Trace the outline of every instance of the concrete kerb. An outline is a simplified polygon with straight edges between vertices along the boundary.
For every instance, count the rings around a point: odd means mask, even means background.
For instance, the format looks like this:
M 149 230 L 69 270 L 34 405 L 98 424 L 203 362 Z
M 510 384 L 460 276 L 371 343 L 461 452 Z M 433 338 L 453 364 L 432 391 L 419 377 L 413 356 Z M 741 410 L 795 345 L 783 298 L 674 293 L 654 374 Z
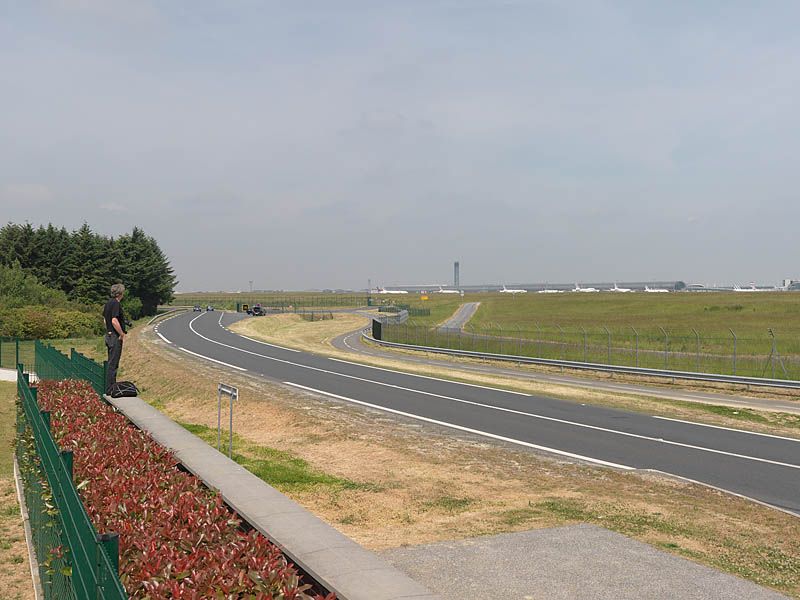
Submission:
M 211 488 L 218 490 L 225 502 L 252 526 L 280 548 L 290 560 L 342 600 L 395 600 L 404 599 L 437 600 L 441 598 L 371 552 L 365 549 L 200 439 L 139 398 L 113 398 L 105 396 L 106 400 L 138 427 L 148 433 L 159 443 L 172 450 L 184 467 Z

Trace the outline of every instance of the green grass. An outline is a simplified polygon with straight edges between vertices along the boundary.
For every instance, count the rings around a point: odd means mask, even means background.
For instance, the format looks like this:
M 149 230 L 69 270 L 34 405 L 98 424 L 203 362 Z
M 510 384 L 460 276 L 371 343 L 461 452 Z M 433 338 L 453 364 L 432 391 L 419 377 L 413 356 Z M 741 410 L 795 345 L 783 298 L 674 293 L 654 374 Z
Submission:
M 312 468 L 307 462 L 287 452 L 252 443 L 235 434 L 233 441 L 233 460 L 264 481 L 283 492 L 302 491 L 321 486 L 337 489 L 370 489 L 375 486 L 358 483 L 348 479 L 332 476 Z M 217 439 L 217 430 L 203 425 L 179 422 L 182 427 L 201 438 L 210 445 L 216 447 Z M 228 435 L 223 431 L 223 452 L 227 453 Z
M 584 327 L 595 332 L 605 326 L 614 331 L 630 331 L 630 327 L 636 327 L 642 333 L 657 331 L 659 326 L 671 332 L 690 334 L 692 327 L 704 334 L 714 334 L 730 339 L 730 327 L 740 337 L 765 336 L 769 327 L 779 336 L 800 336 L 800 294 L 781 292 L 752 294 L 721 293 L 623 294 L 583 294 L 569 293 L 553 295 L 532 293 L 510 297 L 498 294 L 474 294 L 464 300 L 481 300 L 481 306 L 471 322 L 478 329 L 495 325 L 510 329 L 518 326 L 525 332 L 536 332 L 536 326 L 574 328 Z
M 13 473 L 13 442 L 15 435 L 16 412 L 15 407 L 16 387 L 16 383 L 10 382 L 0 382 L 0 478 L 4 478 L 11 477 Z
M 386 327 L 386 340 L 484 352 L 663 369 L 734 374 L 734 331 L 737 336 L 735 374 L 740 375 L 800 379 L 800 294 L 777 292 L 744 295 L 732 293 L 613 294 L 607 293 L 589 294 L 527 295 L 473 294 L 457 300 L 432 298 L 428 306 L 436 313 L 428 319 L 415 319 L 404 325 Z M 465 301 L 480 301 L 480 307 L 461 335 L 433 330 L 430 325 L 442 320 Z M 772 355 L 773 339 L 769 333 L 770 328 L 774 334 L 776 354 Z

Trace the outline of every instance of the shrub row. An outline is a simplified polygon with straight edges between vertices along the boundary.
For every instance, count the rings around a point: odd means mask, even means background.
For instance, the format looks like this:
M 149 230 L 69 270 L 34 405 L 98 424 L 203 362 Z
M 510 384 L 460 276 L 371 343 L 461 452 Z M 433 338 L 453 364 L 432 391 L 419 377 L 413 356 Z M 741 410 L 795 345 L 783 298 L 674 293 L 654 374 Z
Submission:
M 308 593 L 310 586 L 302 582 L 296 569 L 277 548 L 257 531 L 243 531 L 241 519 L 224 505 L 219 494 L 206 488 L 199 479 L 178 469 L 175 457 L 146 434 L 132 426 L 125 417 L 97 397 L 88 384 L 82 381 L 40 382 L 38 398 L 42 409 L 50 410 L 53 431 L 60 448 L 74 449 L 74 475 L 91 521 L 99 532 L 113 531 L 120 533 L 120 576 L 130 597 L 152 600 L 180 598 L 245 598 L 295 600 L 334 600 L 333 593 L 326 598 Z
M 73 310 L 53 309 L 42 306 L 28 306 L 28 307 L 0 310 L 0 336 L 15 337 L 27 339 L 49 339 L 73 337 L 86 337 L 102 334 L 103 330 L 103 322 L 99 312 L 94 314 Z

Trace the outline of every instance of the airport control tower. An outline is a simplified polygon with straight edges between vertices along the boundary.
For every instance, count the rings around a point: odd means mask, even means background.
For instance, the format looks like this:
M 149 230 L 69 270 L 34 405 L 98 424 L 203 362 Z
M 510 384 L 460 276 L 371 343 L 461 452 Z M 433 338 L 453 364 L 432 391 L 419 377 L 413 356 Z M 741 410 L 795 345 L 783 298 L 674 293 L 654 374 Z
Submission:
M 459 266 L 459 261 L 455 261 L 454 264 L 454 285 L 455 289 L 459 289 L 460 283 L 459 270 L 460 264 Z

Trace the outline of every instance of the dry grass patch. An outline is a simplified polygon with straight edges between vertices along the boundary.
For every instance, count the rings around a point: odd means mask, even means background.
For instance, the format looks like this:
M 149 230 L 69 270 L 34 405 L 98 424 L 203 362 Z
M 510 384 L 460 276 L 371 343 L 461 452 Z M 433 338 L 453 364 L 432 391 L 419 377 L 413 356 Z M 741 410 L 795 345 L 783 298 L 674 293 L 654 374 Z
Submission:
M 216 384 L 221 378 L 240 387 L 241 399 L 236 408 L 235 429 L 240 438 L 236 451 L 266 455 L 275 450 L 305 461 L 314 471 L 351 484 L 283 485 L 284 492 L 347 535 L 370 548 L 378 549 L 580 522 L 595 523 L 673 552 L 800 597 L 800 521 L 786 514 L 702 487 L 659 477 L 572 464 L 475 437 L 457 436 L 450 431 L 304 394 L 247 374 L 234 373 L 170 350 L 149 332 L 138 331 L 130 338 L 124 363 L 126 376 L 139 382 L 143 397 L 159 406 L 175 420 L 216 428 Z
M 23 599 L 32 599 L 34 596 L 22 519 L 13 478 L 13 441 L 15 433 L 15 409 L 16 383 L 0 382 L 0 588 L 2 598 L 10 600 Z

